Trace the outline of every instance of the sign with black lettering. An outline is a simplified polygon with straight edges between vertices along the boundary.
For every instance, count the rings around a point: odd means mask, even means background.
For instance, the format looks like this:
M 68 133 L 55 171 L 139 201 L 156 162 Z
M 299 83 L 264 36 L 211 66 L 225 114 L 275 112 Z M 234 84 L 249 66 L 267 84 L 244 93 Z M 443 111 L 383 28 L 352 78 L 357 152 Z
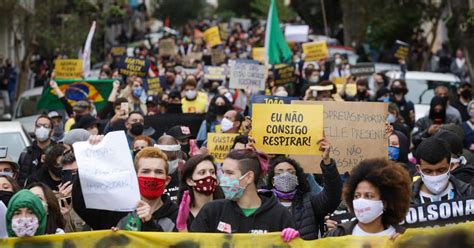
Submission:
M 290 83 L 296 83 L 295 69 L 294 66 L 290 65 L 278 65 L 273 69 L 274 83 L 276 85 L 284 85 Z
M 149 67 L 150 65 L 148 61 L 144 59 L 133 57 L 127 57 L 123 56 L 117 66 L 119 69 L 119 73 L 123 75 L 129 76 L 133 76 L 133 75 L 141 77 L 146 77 L 148 73 Z
M 154 78 L 149 78 L 147 79 L 148 89 L 148 95 L 156 95 L 162 93 L 163 89 L 161 87 L 160 78 L 158 77 L 152 77 Z
M 112 56 L 116 57 L 120 57 L 124 55 L 126 55 L 127 50 L 127 46 L 114 46 L 112 47 L 110 53 L 111 51 Z
M 351 75 L 354 76 L 367 76 L 371 75 L 375 73 L 375 65 L 372 63 L 359 63 L 355 65 L 351 65 L 350 70 Z
M 210 154 L 214 157 L 216 162 L 218 163 L 222 163 L 231 149 L 235 138 L 238 134 L 234 134 L 214 133 L 208 133 L 208 137 L 207 139 L 208 143 L 207 147 L 208 147 L 209 154 Z
M 230 79 L 229 88 L 234 89 L 241 89 L 264 90 L 265 86 L 266 79 L 265 70 L 266 70 L 264 65 L 259 65 L 257 61 L 247 60 L 236 60 L 229 63 L 230 69 Z

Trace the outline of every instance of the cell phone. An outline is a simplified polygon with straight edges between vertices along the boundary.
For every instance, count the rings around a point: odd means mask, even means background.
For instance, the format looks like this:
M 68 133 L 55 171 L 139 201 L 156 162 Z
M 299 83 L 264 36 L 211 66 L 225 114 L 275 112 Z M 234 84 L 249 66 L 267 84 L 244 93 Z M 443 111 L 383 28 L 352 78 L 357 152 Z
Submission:
M 6 146 L 0 146 L 0 158 L 6 158 L 7 156 L 8 147 Z
M 129 103 L 127 102 L 123 102 L 121 103 L 121 107 L 120 109 L 123 114 L 124 112 L 124 115 L 128 116 L 129 114 Z
M 62 184 L 65 184 L 67 182 L 72 182 L 73 178 L 73 175 L 72 170 L 64 170 L 63 169 L 61 178 Z

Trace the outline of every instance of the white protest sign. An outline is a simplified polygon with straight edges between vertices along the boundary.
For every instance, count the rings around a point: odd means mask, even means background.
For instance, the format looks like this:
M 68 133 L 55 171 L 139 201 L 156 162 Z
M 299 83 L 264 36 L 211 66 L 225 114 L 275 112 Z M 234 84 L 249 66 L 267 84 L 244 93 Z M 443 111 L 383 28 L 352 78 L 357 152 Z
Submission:
M 265 86 L 266 79 L 265 70 L 266 70 L 264 65 L 259 65 L 257 61 L 247 60 L 236 60 L 229 63 L 230 71 L 230 77 L 229 88 L 234 89 L 241 89 L 264 90 Z
M 6 216 L 7 208 L 4 203 L 0 200 L 0 238 L 8 238 L 8 234 L 6 228 Z
M 129 148 L 124 131 L 115 131 L 107 134 L 100 143 L 96 145 L 92 145 L 87 142 L 76 142 L 73 146 L 76 157 L 84 200 L 87 208 L 115 211 L 133 211 L 136 207 L 137 202 L 140 200 L 140 196 L 137 178 Z
M 307 25 L 287 25 L 285 28 L 285 35 L 286 41 L 301 42 L 307 42 L 308 40 L 309 26 Z

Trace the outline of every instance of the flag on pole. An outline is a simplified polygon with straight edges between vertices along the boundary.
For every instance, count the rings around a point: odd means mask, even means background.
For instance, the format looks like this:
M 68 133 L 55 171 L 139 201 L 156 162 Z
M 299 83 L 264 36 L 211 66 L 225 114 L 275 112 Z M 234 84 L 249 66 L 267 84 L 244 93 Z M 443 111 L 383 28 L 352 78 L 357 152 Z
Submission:
M 285 38 L 280 27 L 277 8 L 275 0 L 272 0 L 269 10 L 267 19 L 265 41 L 265 48 L 266 62 L 272 65 L 286 63 L 291 63 L 292 53 L 286 42 Z
M 96 22 L 94 20 L 88 34 L 87 38 L 82 55 L 83 63 L 83 68 L 84 78 L 88 78 L 90 75 L 90 68 L 91 44 L 92 40 L 95 30 L 96 26 Z

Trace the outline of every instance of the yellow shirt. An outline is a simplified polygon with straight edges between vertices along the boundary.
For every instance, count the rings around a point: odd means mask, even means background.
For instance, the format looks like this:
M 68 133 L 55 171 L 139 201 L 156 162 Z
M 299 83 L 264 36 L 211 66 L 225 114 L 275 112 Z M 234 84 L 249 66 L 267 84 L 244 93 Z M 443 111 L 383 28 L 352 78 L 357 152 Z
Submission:
M 199 91 L 195 100 L 190 101 L 185 98 L 182 99 L 182 112 L 185 113 L 205 113 L 208 102 L 207 94 L 200 92 Z
M 64 131 L 67 132 L 71 130 L 72 125 L 76 124 L 75 123 L 75 119 L 73 118 L 69 118 L 65 123 L 64 127 Z

